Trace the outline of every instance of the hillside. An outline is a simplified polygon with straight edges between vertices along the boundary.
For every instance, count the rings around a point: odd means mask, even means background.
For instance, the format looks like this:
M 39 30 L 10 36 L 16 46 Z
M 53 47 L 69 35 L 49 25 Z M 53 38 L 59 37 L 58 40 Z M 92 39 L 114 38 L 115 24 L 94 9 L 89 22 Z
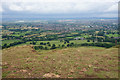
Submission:
M 46 50 L 36 51 L 31 47 L 33 46 L 27 46 L 23 45 L 25 46 L 17 46 L 4 49 L 3 49 L 2 53 L 3 53 L 2 57 L 3 63 L 3 77 L 10 78 L 38 78 L 49 77 L 71 78 L 90 78 L 88 77 L 93 78 L 117 78 L 118 76 L 118 48 L 108 48 L 88 47 L 69 48 L 62 49 Z

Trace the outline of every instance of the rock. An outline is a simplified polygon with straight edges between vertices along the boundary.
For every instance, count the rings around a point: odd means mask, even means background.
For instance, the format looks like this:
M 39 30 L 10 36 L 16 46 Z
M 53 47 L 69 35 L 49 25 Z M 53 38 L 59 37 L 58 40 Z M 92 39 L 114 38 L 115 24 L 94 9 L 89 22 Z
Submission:
M 79 72 L 80 75 L 84 74 L 82 73 L 84 72 Z
M 28 73 L 28 75 L 31 75 L 31 73 Z
M 84 68 L 80 71 L 84 72 L 87 71 L 87 70 L 88 69 Z
M 59 78 L 60 76 L 53 73 L 46 73 L 48 74 L 44 74 L 43 77 L 48 78 Z
M 22 72 L 27 72 L 27 70 L 19 70 Z
M 93 66 L 92 65 L 88 65 L 89 68 Z
M 52 60 L 55 61 L 55 59 Z
M 44 59 L 48 59 L 48 56 L 47 56 L 45 57 L 44 58 Z
M 6 63 L 5 61 L 4 65 L 8 65 L 7 61 Z
M 72 73 L 74 73 L 74 70 L 69 71 Z

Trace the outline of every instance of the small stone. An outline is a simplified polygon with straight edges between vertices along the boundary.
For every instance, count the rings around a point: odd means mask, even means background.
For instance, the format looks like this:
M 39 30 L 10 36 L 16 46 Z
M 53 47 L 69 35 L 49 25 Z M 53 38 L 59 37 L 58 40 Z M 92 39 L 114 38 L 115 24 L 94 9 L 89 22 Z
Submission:
M 85 68 L 84 68 L 80 71 L 85 72 L 88 70 Z
M 27 70 L 22 70 L 22 72 L 27 72 Z
M 55 61 L 55 59 L 52 60 Z
M 83 74 L 83 72 L 79 72 L 79 74 Z
M 48 74 L 44 74 L 43 77 L 48 78 L 59 78 L 60 76 L 53 73 L 46 73 Z
M 74 73 L 74 70 L 69 71 L 72 73 Z
M 4 65 L 8 65 L 7 61 L 6 63 L 5 61 Z
M 31 75 L 31 73 L 28 73 L 28 75 Z
M 48 56 L 45 56 L 47 57 L 43 57 L 46 59 L 48 59 Z
M 88 65 L 89 68 L 93 66 L 92 65 Z

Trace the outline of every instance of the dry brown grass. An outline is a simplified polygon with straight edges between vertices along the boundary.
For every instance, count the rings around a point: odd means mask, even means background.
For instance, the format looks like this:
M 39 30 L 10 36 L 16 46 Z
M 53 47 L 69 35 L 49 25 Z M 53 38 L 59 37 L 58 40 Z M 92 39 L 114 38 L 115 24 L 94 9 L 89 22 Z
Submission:
M 52 75 L 48 75 L 52 77 L 58 76 L 62 78 L 76 78 L 80 77 L 84 78 L 88 77 L 93 78 L 106 78 L 104 77 L 114 78 L 118 77 L 118 49 L 116 48 L 109 48 L 109 49 L 93 47 L 88 47 L 70 48 L 51 50 L 43 50 L 39 52 L 35 51 L 32 47 L 33 46 L 20 46 L 16 47 L 13 47 L 6 49 L 3 50 L 3 56 L 2 54 L 3 64 L 3 77 L 12 78 L 38 78 L 47 77 L 44 75 L 52 74 Z M 53 75 L 54 73 L 54 76 L 51 76 Z

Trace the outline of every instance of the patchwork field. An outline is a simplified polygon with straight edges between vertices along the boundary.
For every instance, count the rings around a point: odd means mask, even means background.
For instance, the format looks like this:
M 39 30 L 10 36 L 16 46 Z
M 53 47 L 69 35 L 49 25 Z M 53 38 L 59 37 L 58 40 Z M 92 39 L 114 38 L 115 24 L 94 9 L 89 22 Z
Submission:
M 32 45 L 25 45 L 21 46 L 17 46 L 4 49 L 3 49 L 2 53 L 3 71 L 3 78 L 44 78 L 42 77 L 61 78 L 117 78 L 118 76 L 118 48 L 109 48 L 87 47 L 69 48 L 60 49 L 48 50 L 44 50 L 36 51 L 34 50 Z

